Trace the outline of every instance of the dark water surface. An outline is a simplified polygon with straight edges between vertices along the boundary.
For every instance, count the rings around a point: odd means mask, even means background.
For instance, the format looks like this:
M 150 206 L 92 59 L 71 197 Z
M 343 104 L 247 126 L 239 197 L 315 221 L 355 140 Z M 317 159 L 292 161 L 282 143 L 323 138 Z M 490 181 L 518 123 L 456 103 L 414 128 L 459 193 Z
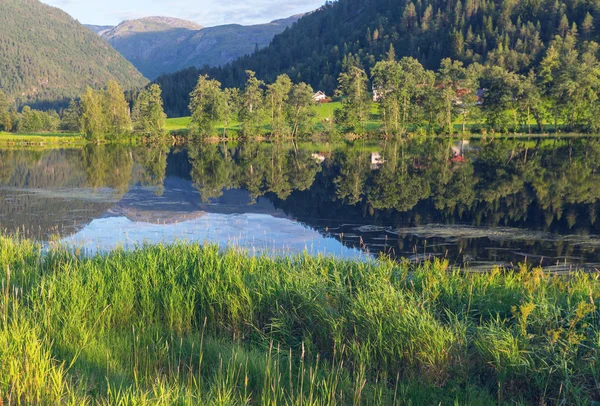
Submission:
M 526 262 L 556 270 L 600 268 L 600 141 L 587 139 L 467 142 L 431 139 L 378 142 L 343 142 L 328 144 L 290 143 L 245 143 L 199 144 L 176 149 L 117 146 L 89 146 L 79 149 L 0 149 L 0 228 L 7 234 L 17 233 L 43 241 L 58 240 L 93 252 L 121 246 L 132 247 L 139 244 L 182 240 L 234 245 L 252 253 L 261 252 L 284 254 L 307 251 L 349 258 L 367 258 L 384 254 L 413 261 L 434 257 L 447 258 L 452 265 L 486 270 L 495 264 L 511 266 Z

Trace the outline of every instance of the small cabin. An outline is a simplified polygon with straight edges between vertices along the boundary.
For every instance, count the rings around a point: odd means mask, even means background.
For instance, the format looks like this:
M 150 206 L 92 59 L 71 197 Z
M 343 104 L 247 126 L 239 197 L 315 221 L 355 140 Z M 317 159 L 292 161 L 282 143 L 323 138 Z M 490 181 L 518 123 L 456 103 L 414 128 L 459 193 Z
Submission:
M 323 92 L 321 91 L 319 91 L 313 95 L 313 100 L 318 103 L 322 103 L 328 100 L 328 99 L 327 95 Z

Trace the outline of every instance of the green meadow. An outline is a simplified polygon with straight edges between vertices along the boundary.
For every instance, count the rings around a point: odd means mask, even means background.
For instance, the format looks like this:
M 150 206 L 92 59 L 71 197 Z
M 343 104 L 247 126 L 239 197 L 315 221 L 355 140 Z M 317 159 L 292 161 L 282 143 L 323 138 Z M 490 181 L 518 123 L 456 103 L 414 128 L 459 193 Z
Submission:
M 598 384 L 600 377 L 600 282 L 597 274 L 552 275 L 529 269 L 473 273 L 450 270 L 443 261 L 412 265 L 382 260 L 378 262 L 354 262 L 304 256 L 285 258 L 250 257 L 235 251 L 220 251 L 217 247 L 196 245 L 153 246 L 89 257 L 57 247 L 45 251 L 35 243 L 0 237 L 0 403 L 10 405 L 57 404 L 146 405 L 441 405 L 590 404 L 600 399 Z

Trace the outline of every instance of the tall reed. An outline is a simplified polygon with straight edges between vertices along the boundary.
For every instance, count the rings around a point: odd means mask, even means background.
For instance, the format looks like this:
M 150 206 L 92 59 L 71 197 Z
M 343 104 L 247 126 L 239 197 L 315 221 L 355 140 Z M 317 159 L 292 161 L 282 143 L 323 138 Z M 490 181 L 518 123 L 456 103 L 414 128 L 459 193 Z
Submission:
M 417 265 L 389 262 L 352 262 L 305 255 L 292 258 L 249 257 L 233 250 L 221 251 L 217 247 L 197 245 L 147 246 L 131 252 L 120 250 L 88 258 L 58 247 L 46 251 L 31 242 L 0 237 L 0 278 L 2 282 L 0 330 L 0 399 L 6 404 L 250 404 L 254 405 L 505 404 L 586 404 L 600 400 L 598 352 L 600 345 L 598 306 L 600 283 L 596 274 L 575 273 L 567 276 L 553 276 L 537 270 L 500 271 L 483 274 L 449 270 L 446 263 L 435 261 Z

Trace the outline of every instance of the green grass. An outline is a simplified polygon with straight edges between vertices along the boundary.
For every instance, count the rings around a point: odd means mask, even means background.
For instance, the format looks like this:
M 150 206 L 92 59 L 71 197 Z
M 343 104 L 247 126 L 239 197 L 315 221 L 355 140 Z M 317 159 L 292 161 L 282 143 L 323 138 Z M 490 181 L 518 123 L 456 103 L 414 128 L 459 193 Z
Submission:
M 191 117 L 185 117 L 181 118 L 167 118 L 166 129 L 169 131 L 174 131 L 188 128 L 190 124 L 191 120 Z
M 250 258 L 234 251 L 220 252 L 215 246 L 185 245 L 144 247 L 134 252 L 116 251 L 104 256 L 84 257 L 55 248 L 45 253 L 33 243 L 0 237 L 0 404 L 45 404 L 318 405 L 589 404 L 600 399 L 597 383 L 600 378 L 600 279 L 595 275 L 576 273 L 566 276 L 549 276 L 540 270 L 478 274 L 452 272 L 441 262 L 412 265 L 388 262 L 366 263 L 300 256 L 292 259 Z
M 66 144 L 85 143 L 86 141 L 82 135 L 69 133 L 44 133 L 22 134 L 17 134 L 4 132 L 0 132 L 0 145 L 5 144 L 33 145 L 50 144 Z

